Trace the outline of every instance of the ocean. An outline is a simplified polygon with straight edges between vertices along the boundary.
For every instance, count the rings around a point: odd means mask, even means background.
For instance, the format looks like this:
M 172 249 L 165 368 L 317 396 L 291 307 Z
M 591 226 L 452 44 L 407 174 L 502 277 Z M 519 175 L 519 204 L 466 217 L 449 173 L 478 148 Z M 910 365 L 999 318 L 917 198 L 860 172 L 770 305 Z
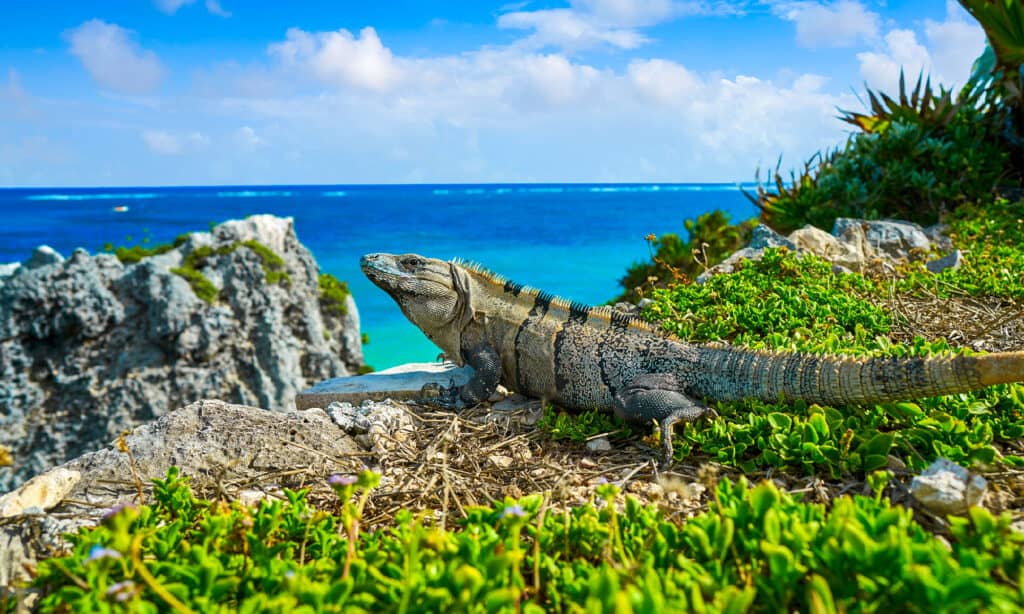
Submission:
M 458 257 L 479 263 L 513 280 L 580 302 L 602 304 L 619 293 L 617 282 L 630 264 L 649 258 L 647 234 L 684 233 L 683 220 L 717 208 L 729 212 L 734 222 L 757 215 L 754 207 L 735 184 L 514 184 L 494 185 L 299 186 L 144 188 L 58 188 L 0 189 L 0 263 L 26 260 L 36 246 L 45 243 L 67 257 L 76 247 L 99 253 L 105 244 L 132 245 L 147 239 L 150 245 L 169 242 L 185 231 L 207 230 L 211 223 L 263 213 L 294 217 L 298 238 L 312 251 L 322 269 L 349 283 L 369 342 L 364 348 L 367 362 L 378 369 L 412 361 L 434 361 L 439 351 L 407 321 L 390 298 L 364 278 L 357 264 L 361 255 L 372 252 L 412 252 L 445 259 Z

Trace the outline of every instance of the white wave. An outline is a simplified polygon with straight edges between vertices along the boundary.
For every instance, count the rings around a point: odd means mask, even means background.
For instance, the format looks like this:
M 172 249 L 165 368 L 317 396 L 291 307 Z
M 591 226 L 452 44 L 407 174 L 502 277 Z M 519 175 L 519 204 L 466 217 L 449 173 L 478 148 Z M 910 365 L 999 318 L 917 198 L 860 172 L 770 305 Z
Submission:
M 29 195 L 25 197 L 26 200 L 37 201 L 73 201 L 96 200 L 125 200 L 150 199 L 159 197 L 160 195 L 153 193 L 100 193 L 98 194 L 41 194 Z
M 256 191 L 246 190 L 244 191 L 231 191 L 217 192 L 217 197 L 228 198 L 242 198 L 265 197 L 288 197 L 292 196 L 292 191 Z

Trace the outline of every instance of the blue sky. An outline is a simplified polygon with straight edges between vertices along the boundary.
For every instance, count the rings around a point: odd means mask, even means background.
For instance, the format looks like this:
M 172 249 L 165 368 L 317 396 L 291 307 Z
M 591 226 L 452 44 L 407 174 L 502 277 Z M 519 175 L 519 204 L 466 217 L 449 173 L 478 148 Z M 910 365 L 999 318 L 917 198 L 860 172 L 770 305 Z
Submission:
M 480 2 L 348 1 L 262 2 L 234 0 L 124 0 L 82 3 L 39 0 L 6 4 L 0 30 L 0 186 L 621 181 L 748 181 L 782 155 L 784 166 L 795 166 L 820 148 L 841 144 L 848 131 L 835 117 L 837 108 L 859 109 L 863 82 L 891 92 L 901 66 L 913 76 L 923 70 L 950 86 L 962 84 L 985 42 L 982 31 L 955 1 L 798 0 L 581 0 L 569 2 Z

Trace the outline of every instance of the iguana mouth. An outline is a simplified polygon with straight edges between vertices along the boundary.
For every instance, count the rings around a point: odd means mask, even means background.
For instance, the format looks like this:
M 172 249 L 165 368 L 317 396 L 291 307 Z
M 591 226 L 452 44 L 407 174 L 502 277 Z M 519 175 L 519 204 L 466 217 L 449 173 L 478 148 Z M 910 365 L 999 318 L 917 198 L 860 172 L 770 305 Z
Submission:
M 360 267 L 364 274 L 375 283 L 399 274 L 393 267 L 386 266 L 390 263 L 386 257 L 385 259 L 386 254 L 373 253 L 364 255 L 360 260 Z

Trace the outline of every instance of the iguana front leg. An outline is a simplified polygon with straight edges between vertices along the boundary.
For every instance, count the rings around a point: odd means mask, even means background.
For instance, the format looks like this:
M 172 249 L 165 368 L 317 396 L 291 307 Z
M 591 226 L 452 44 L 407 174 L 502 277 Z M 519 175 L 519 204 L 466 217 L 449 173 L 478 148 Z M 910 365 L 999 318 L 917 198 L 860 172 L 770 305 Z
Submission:
M 661 466 L 666 467 L 671 463 L 673 452 L 672 442 L 673 426 L 680 421 L 690 422 L 703 417 L 713 417 L 718 416 L 714 410 L 687 394 L 680 385 L 676 376 L 665 373 L 637 375 L 614 394 L 615 412 L 620 418 L 632 422 L 647 422 L 654 420 L 658 422 L 661 433 L 662 453 Z
M 489 343 L 481 341 L 464 350 L 462 356 L 466 364 L 473 368 L 473 374 L 467 383 L 462 386 L 455 385 L 453 380 L 449 387 L 445 389 L 436 384 L 425 385 L 422 391 L 429 403 L 454 409 L 476 405 L 490 398 L 496 389 L 499 382 L 501 371 L 500 355 Z

